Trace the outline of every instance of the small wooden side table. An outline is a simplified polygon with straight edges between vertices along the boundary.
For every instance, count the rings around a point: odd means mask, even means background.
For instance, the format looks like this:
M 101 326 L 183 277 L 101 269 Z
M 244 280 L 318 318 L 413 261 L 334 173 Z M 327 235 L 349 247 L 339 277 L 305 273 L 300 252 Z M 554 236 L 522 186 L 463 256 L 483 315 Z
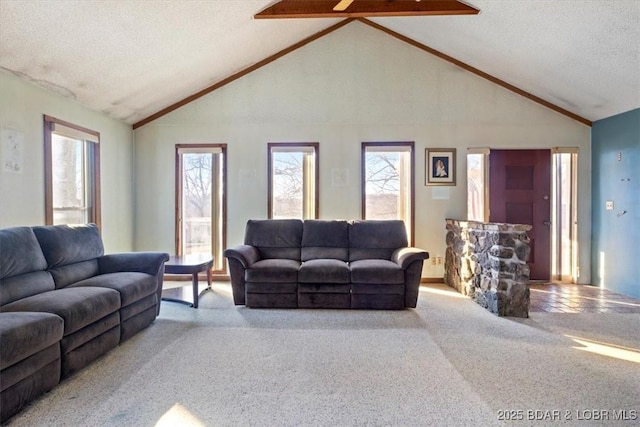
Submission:
M 187 304 L 197 309 L 199 295 L 198 288 L 199 282 L 198 273 L 206 271 L 208 286 L 205 290 L 211 290 L 211 270 L 213 266 L 213 259 L 211 255 L 205 254 L 192 254 L 181 256 L 171 256 L 169 260 L 165 264 L 165 274 L 192 274 L 193 302 L 191 302 L 175 298 L 166 297 L 162 297 L 163 300 Z

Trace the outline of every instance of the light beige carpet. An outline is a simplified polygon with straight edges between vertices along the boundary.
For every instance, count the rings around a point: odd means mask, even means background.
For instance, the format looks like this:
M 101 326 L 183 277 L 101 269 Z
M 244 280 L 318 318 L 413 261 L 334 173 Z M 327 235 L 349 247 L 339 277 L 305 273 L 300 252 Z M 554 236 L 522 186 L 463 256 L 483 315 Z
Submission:
M 9 423 L 14 426 L 144 426 L 169 425 L 240 426 L 437 426 L 502 425 L 505 418 L 522 418 L 508 425 L 574 425 L 583 418 L 609 411 L 609 420 L 598 420 L 597 425 L 634 425 L 640 415 L 640 364 L 633 361 L 634 354 L 640 357 L 638 338 L 633 332 L 640 323 L 638 314 L 596 314 L 571 318 L 571 314 L 548 317 L 541 313 L 526 319 L 496 318 L 469 300 L 441 285 L 423 287 L 416 310 L 392 311 L 310 310 L 259 310 L 233 306 L 228 284 L 215 284 L 215 292 L 202 295 L 199 310 L 163 301 L 160 318 L 151 326 L 26 408 Z M 576 336 L 622 351 L 628 358 L 586 351 Z

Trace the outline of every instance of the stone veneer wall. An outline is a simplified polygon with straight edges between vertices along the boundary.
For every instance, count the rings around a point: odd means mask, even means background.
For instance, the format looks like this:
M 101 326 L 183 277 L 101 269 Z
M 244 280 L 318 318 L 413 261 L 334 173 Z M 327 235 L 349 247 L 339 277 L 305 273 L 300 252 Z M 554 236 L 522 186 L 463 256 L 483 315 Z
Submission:
M 531 229 L 531 225 L 491 223 L 446 219 L 446 228 L 445 283 L 459 292 L 470 297 L 491 312 L 500 316 L 528 317 L 529 303 L 529 268 L 527 264 L 530 253 L 529 238 L 527 234 Z

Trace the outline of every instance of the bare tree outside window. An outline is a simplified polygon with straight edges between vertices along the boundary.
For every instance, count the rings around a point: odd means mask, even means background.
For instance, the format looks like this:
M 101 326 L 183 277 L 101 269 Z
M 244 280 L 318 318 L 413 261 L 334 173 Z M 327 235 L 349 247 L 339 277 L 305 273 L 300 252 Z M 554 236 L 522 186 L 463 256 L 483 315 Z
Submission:
M 303 153 L 277 152 L 273 154 L 273 218 L 303 218 L 303 186 L 304 182 L 303 169 Z
M 398 219 L 400 186 L 399 165 L 399 153 L 375 152 L 367 152 L 366 157 L 365 181 L 366 201 L 367 204 L 366 209 L 368 219 Z
M 212 158 L 211 154 L 205 153 L 190 153 L 184 155 L 183 159 L 184 163 L 184 184 L 186 207 L 186 211 L 189 217 L 209 217 L 211 212 L 211 196 L 212 178 L 211 174 L 212 170 Z
M 224 184 L 226 145 L 222 144 L 177 144 L 176 148 L 177 164 L 176 177 L 178 188 L 176 194 L 178 210 L 176 217 L 176 254 L 185 255 L 202 253 L 211 254 L 214 259 L 213 271 L 219 273 L 225 271 L 225 264 L 222 256 L 222 252 L 225 244 L 225 193 Z
M 269 174 L 268 179 L 269 201 L 268 212 L 269 218 L 277 219 L 296 218 L 302 219 L 317 218 L 318 212 L 317 192 L 318 186 L 318 143 L 268 143 L 268 162 Z
M 384 220 L 399 219 L 404 221 L 410 242 L 413 238 L 413 224 L 414 178 L 413 169 L 414 161 L 413 154 L 414 142 L 403 142 L 375 143 L 362 143 L 362 218 L 372 220 Z
M 198 253 L 211 253 L 211 201 L 212 179 L 212 155 L 208 153 L 184 153 L 183 158 L 183 211 L 185 238 L 185 254 Z

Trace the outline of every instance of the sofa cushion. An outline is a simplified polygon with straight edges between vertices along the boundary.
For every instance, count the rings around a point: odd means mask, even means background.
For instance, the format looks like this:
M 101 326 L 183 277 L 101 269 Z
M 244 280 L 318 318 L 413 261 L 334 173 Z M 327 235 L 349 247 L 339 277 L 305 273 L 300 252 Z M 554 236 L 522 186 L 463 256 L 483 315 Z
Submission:
M 4 305 L 25 297 L 56 289 L 50 273 L 46 272 L 47 263 L 36 237 L 31 228 L 27 227 L 12 227 L 0 230 L 0 248 L 2 255 L 0 259 L 0 305 Z
M 98 267 L 97 258 L 104 254 L 103 242 L 96 224 L 87 225 L 75 225 L 35 226 L 33 230 L 39 242 L 48 264 L 49 270 L 53 277 L 57 289 L 63 288 L 74 282 L 88 278 L 98 274 Z
M 99 274 L 98 259 L 92 259 L 67 265 L 56 267 L 49 270 L 54 280 L 57 289 L 63 288 L 69 285 L 94 276 Z
M 350 273 L 348 264 L 346 262 L 336 259 L 313 259 L 302 263 L 298 272 L 298 281 L 301 283 L 350 283 Z
M 68 288 L 85 287 L 100 287 L 113 289 L 119 292 L 122 306 L 127 306 L 153 293 L 157 290 L 157 283 L 154 277 L 146 273 L 132 272 L 123 272 L 119 273 L 111 273 L 96 276 L 80 281 L 68 286 Z
M 288 219 L 284 220 L 249 220 L 246 226 L 244 244 L 253 246 L 259 251 L 261 259 L 285 259 L 300 260 L 300 252 L 302 237 L 302 230 L 303 224 L 301 220 L 293 219 Z
M 27 227 L 13 227 L 0 230 L 0 247 L 2 251 L 2 255 L 0 258 L 0 279 L 36 271 L 41 271 L 47 269 L 47 262 L 36 238 L 31 228 Z
M 17 312 L 22 311 L 54 313 L 64 319 L 64 336 L 68 335 L 120 309 L 120 294 L 113 289 L 101 288 L 67 288 L 46 292 L 19 300 L 1 307 L 2 312 Z
M 0 369 L 4 369 L 60 341 L 63 336 L 64 325 L 61 317 L 49 313 L 27 312 L 17 312 L 15 313 L 0 313 L 0 335 L 2 339 L 0 343 Z
M 289 259 L 265 259 L 252 264 L 252 266 L 245 271 L 245 282 L 276 283 L 297 283 L 298 279 L 298 270 L 301 262 Z
M 312 259 L 327 258 L 331 258 L 346 261 L 348 260 L 349 234 L 349 225 L 347 221 L 335 220 L 305 220 L 303 226 L 302 244 L 301 253 L 301 261 L 307 261 Z
M 0 279 L 0 307 L 12 302 L 34 295 L 45 292 L 51 291 L 55 289 L 55 284 L 51 274 L 47 271 L 36 271 L 6 278 Z
M 391 261 L 378 259 L 369 259 L 367 260 L 360 260 L 350 263 L 351 275 L 351 283 L 376 284 L 404 284 L 404 270 L 396 263 Z
M 99 230 L 95 224 L 90 224 L 86 225 L 75 225 L 37 226 L 32 228 L 39 242 L 50 269 L 79 262 L 98 258 L 104 254 L 104 249 Z
M 393 253 L 396 249 L 408 246 L 406 229 L 403 221 L 399 220 L 368 220 L 364 221 L 354 221 L 350 224 L 349 231 L 349 240 L 350 244 L 349 253 L 349 261 L 363 260 L 368 259 L 383 259 L 390 260 Z

